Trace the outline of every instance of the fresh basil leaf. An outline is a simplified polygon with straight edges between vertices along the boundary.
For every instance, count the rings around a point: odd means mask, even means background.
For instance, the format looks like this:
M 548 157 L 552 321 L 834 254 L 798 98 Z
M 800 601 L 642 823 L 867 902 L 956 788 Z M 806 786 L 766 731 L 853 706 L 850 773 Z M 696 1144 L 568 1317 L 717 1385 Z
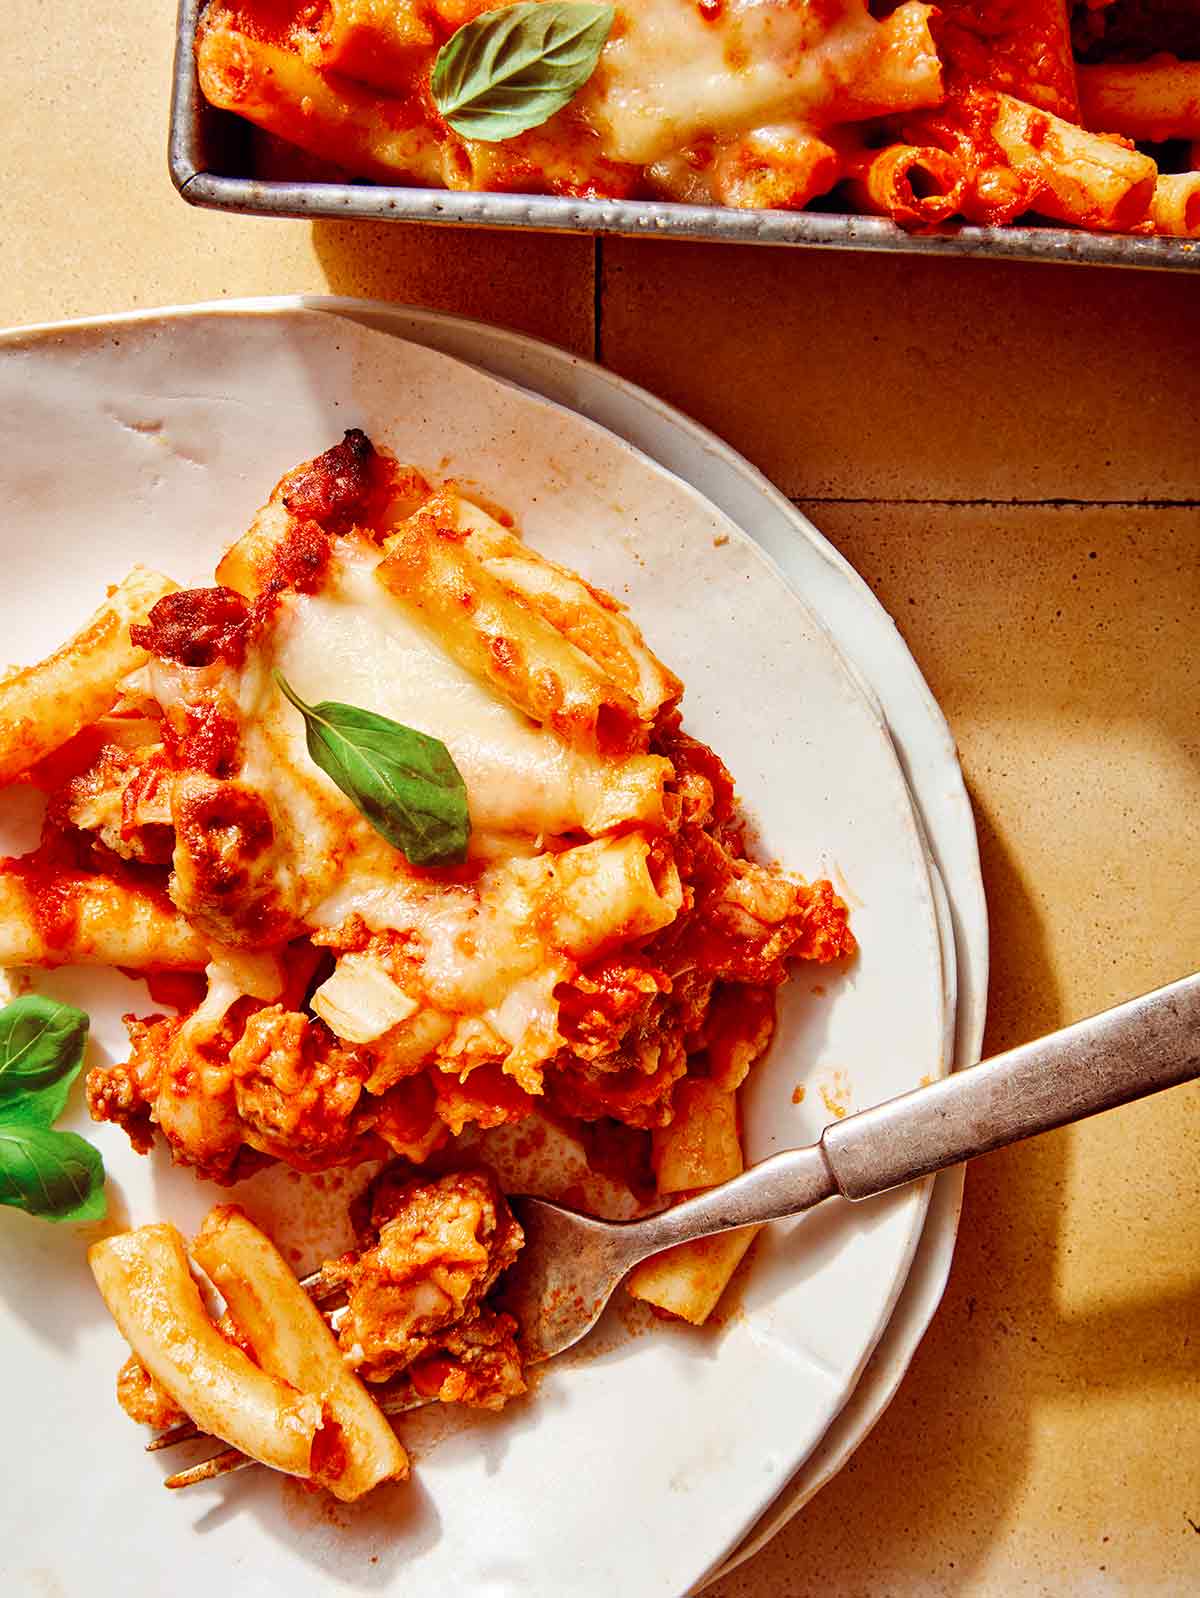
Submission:
M 483 13 L 457 30 L 438 52 L 431 78 L 432 94 L 440 114 L 454 130 L 465 137 L 491 142 L 503 141 L 539 125 L 567 105 L 592 74 L 616 15 L 612 5 L 573 3 L 535 3 L 531 0 Z
M 277 670 L 273 674 L 282 693 L 304 716 L 308 753 L 377 831 L 417 866 L 457 864 L 465 860 L 470 826 L 465 784 L 445 745 L 439 740 L 377 714 L 336 702 L 306 705 Z
M 49 1128 L 64 1108 L 70 1087 L 82 1067 L 90 1018 L 76 1007 L 34 993 L 17 998 L 0 1011 L 0 1119 Z
M 16 1207 L 36 1216 L 56 1221 L 89 1221 L 103 1218 L 106 1212 L 105 1175 L 100 1152 L 77 1135 L 26 1124 L 0 1125 L 0 1204 Z

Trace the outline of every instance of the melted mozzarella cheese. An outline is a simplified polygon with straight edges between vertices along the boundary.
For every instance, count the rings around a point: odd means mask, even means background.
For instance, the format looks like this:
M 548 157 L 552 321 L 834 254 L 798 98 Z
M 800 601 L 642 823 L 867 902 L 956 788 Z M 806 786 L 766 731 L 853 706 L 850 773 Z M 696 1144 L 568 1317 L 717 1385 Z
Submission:
M 314 998 L 314 1010 L 350 1043 L 382 1041 L 380 1082 L 405 1065 L 412 1048 L 444 1050 L 444 1068 L 466 1073 L 492 1052 L 529 1091 L 541 1091 L 541 1064 L 558 1050 L 556 987 L 584 960 L 612 942 L 646 934 L 669 922 L 679 909 L 678 884 L 669 872 L 650 874 L 650 841 L 642 831 L 628 831 L 564 849 L 553 842 L 556 834 L 600 830 L 616 821 L 660 820 L 669 762 L 651 755 L 613 761 L 568 747 L 554 733 L 532 722 L 455 663 L 391 598 L 374 575 L 380 552 L 364 546 L 335 562 L 319 594 L 285 594 L 237 675 L 221 664 L 199 671 L 156 665 L 153 688 L 164 708 L 201 695 L 234 695 L 243 758 L 232 782 L 185 772 L 179 781 L 252 791 L 265 805 L 273 827 L 268 870 L 255 872 L 253 893 L 269 883 L 270 903 L 251 906 L 282 913 L 296 926 L 335 928 L 358 915 L 372 932 L 400 934 L 413 968 L 400 987 L 383 965 L 349 952 Z M 271 672 L 276 665 L 302 699 L 345 701 L 445 741 L 467 785 L 475 872 L 464 882 L 416 871 L 379 835 L 308 754 L 303 717 L 279 692 Z M 243 971 L 240 981 L 216 981 L 202 1019 L 216 1021 L 240 991 L 267 991 L 269 971 Z
M 649 869 L 650 843 L 643 835 L 632 833 L 553 853 L 486 866 L 471 886 L 442 884 L 395 874 L 388 880 L 356 874 L 339 883 L 333 895 L 316 911 L 317 918 L 335 926 L 354 913 L 373 931 L 403 932 L 420 952 L 420 984 L 430 1011 L 468 1016 L 449 1045 L 448 1068 L 467 1071 L 483 1057 L 472 1045 L 487 1037 L 495 1050 L 507 1046 L 505 1068 L 530 1092 L 540 1091 L 540 1068 L 559 1048 L 555 988 L 584 961 L 621 942 L 646 935 L 670 923 L 683 903 L 674 869 L 661 871 L 656 881 Z M 350 965 L 357 957 L 346 955 L 340 965 Z
M 366 548 L 340 561 L 316 595 L 289 594 L 280 602 L 271 632 L 251 652 L 237 684 L 243 758 L 239 781 L 262 795 L 271 812 L 277 842 L 272 863 L 279 901 L 297 920 L 330 926 L 350 912 L 345 889 L 355 901 L 410 892 L 411 878 L 405 860 L 380 837 L 307 753 L 303 718 L 279 693 L 270 671 L 276 664 L 300 696 L 312 704 L 327 699 L 353 704 L 437 737 L 446 744 L 466 784 L 471 824 L 471 856 L 478 860 L 502 860 L 536 851 L 542 839 L 570 832 L 599 833 L 622 821 L 660 822 L 669 763 L 649 754 L 615 762 L 570 747 L 500 699 L 440 650 L 435 640 L 407 617 L 374 576 L 379 552 Z M 158 695 L 165 704 L 170 695 L 164 672 Z M 326 903 L 344 905 L 339 916 Z
M 879 26 L 867 11 L 864 0 L 726 0 L 709 20 L 695 0 L 643 0 L 622 9 L 620 20 L 581 99 L 589 119 L 600 133 L 605 154 L 616 160 L 647 165 L 703 136 L 730 134 L 773 120 L 778 113 L 820 120 L 872 48 Z
M 615 764 L 567 746 L 552 731 L 529 720 L 445 654 L 432 636 L 411 620 L 375 578 L 376 552 L 343 560 L 319 594 L 290 596 L 282 609 L 275 637 L 275 661 L 299 694 L 311 703 L 326 698 L 352 703 L 439 738 L 446 744 L 466 784 L 472 827 L 487 833 L 557 834 L 577 830 L 598 832 L 622 819 L 657 820 L 661 812 L 661 786 L 667 769 L 663 761 L 643 756 Z M 300 715 L 279 701 L 272 712 L 288 742 L 303 744 Z
M 515 983 L 537 970 L 547 956 L 546 945 L 531 921 L 535 906 L 531 899 L 497 901 L 504 868 L 488 868 L 471 887 L 433 882 L 396 871 L 390 876 L 349 873 L 314 911 L 313 919 L 318 925 L 339 926 L 352 914 L 359 915 L 371 930 L 414 934 L 421 953 L 420 978 L 425 997 L 433 1007 L 453 1012 L 484 1010 Z
M 405 932 L 420 955 L 420 985 L 425 1003 L 419 1016 L 404 1019 L 397 1040 L 403 1050 L 413 1021 L 428 1017 L 462 1016 L 449 1040 L 445 1067 L 464 1075 L 488 1053 L 469 1050 L 470 1040 L 488 1039 L 493 1053 L 506 1053 L 505 1066 L 528 1091 L 541 1092 L 541 1066 L 560 1046 L 554 988 L 573 971 L 573 963 L 546 938 L 544 909 L 532 884 L 523 882 L 518 861 L 515 875 L 512 867 L 488 866 L 471 888 L 439 884 L 396 874 L 389 878 L 348 877 L 316 912 L 316 918 L 334 926 L 357 913 L 371 929 Z M 428 1045 L 434 1048 L 452 1029 L 448 1020 Z M 331 984 L 358 957 L 343 956 Z M 324 1018 L 344 1037 L 336 1019 Z

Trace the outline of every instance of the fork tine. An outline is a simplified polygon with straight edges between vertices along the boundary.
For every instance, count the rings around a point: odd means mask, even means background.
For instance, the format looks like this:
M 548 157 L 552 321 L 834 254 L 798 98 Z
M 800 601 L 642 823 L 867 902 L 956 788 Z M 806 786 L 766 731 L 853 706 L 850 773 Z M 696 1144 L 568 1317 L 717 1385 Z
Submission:
M 388 1415 L 402 1414 L 424 1406 L 435 1401 L 433 1397 L 420 1395 L 407 1386 L 380 1394 L 372 1394 L 382 1412 Z M 156 1452 L 208 1436 L 193 1423 L 188 1420 L 160 1434 L 145 1445 L 145 1452 Z
M 228 1448 L 191 1467 L 176 1473 L 165 1479 L 163 1486 L 175 1490 L 218 1478 L 259 1463 L 235 1449 Z M 388 1415 L 401 1414 L 435 1402 L 434 1398 L 421 1395 L 408 1388 L 379 1395 L 376 1400 L 382 1412 Z M 196 1431 L 196 1437 L 207 1435 Z
M 145 1446 L 145 1452 L 153 1452 L 169 1448 L 204 1435 L 190 1420 L 182 1422 L 151 1439 Z
M 256 1460 L 232 1448 L 228 1448 L 190 1468 L 176 1473 L 165 1479 L 163 1485 L 172 1490 L 183 1488 L 222 1476 L 256 1464 Z
M 381 1412 L 388 1416 L 406 1413 L 437 1401 L 434 1395 L 425 1396 L 418 1393 L 409 1386 L 381 1394 L 372 1394 Z M 371 1391 L 369 1384 L 367 1390 Z
M 336 1292 L 344 1290 L 345 1284 L 342 1279 L 326 1274 L 326 1267 L 323 1266 L 299 1280 L 299 1284 L 315 1302 L 319 1303 L 332 1296 Z

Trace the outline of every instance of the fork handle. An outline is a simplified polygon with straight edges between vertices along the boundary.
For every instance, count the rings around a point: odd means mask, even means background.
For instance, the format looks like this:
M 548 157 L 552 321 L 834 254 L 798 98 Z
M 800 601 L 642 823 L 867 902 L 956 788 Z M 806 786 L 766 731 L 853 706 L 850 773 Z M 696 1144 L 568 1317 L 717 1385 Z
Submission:
M 1194 975 L 827 1127 L 818 1144 L 773 1155 L 730 1181 L 628 1227 L 629 1262 L 679 1242 L 800 1213 L 839 1193 L 851 1201 L 864 1199 L 979 1155 L 1200 1076 L 1200 973 Z
M 1076 1121 L 1200 1076 L 1200 977 L 1200 972 L 927 1086 L 901 1096 L 827 1127 L 820 1144 L 838 1189 L 848 1200 L 864 1199 L 987 1152 Z

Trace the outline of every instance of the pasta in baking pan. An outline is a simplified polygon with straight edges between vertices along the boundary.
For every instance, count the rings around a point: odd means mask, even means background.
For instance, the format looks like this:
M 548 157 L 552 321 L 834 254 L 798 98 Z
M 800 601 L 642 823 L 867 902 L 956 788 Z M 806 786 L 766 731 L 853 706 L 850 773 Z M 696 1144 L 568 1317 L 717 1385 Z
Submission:
M 327 0 L 302 7 L 289 0 L 209 0 L 196 39 L 197 70 L 204 97 L 319 161 L 330 179 L 599 198 L 647 197 L 740 208 L 799 209 L 826 195 L 917 230 L 959 219 L 995 225 L 1031 215 L 1099 230 L 1195 234 L 1194 188 L 1171 141 L 1200 139 L 1200 62 L 1166 54 L 1156 38 L 1181 46 L 1154 6 L 1117 0 L 861 0 L 651 0 L 595 6 L 544 0 L 494 7 L 477 0 Z M 1181 42 L 1200 56 L 1200 38 Z

